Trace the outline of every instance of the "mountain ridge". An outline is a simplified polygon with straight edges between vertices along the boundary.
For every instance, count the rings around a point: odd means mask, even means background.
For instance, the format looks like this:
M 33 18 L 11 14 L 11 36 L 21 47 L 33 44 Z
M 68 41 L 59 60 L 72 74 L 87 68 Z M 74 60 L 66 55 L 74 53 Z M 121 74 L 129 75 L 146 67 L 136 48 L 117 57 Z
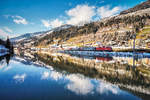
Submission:
M 147 2 L 141 2 L 143 3 L 139 4 L 134 7 L 127 10 L 125 10 L 119 13 L 122 15 L 122 14 L 126 14 L 134 12 L 145 9 L 150 8 L 150 0 L 145 1 Z
M 135 33 L 137 34 L 137 38 L 136 43 L 138 47 L 146 47 L 148 42 L 150 42 L 149 37 L 150 39 L 150 12 L 150 8 L 146 8 L 148 9 L 141 9 L 134 12 L 126 13 L 127 14 L 122 14 L 103 19 L 98 21 L 89 23 L 82 26 L 73 26 L 65 28 L 60 30 L 50 32 L 52 33 L 43 35 L 39 38 L 38 38 L 31 40 L 32 42 L 31 46 L 36 47 L 50 47 L 55 44 L 56 45 L 69 46 L 67 47 L 78 46 L 84 46 L 88 45 L 95 46 L 96 43 L 99 42 L 103 45 L 108 46 L 121 46 L 128 47 L 132 46 L 132 42 L 134 38 Z M 21 41 L 24 43 L 25 43 L 25 41 Z
M 59 27 L 57 27 L 47 31 L 36 32 L 30 33 L 26 33 L 22 35 L 15 37 L 11 38 L 11 41 L 18 42 L 16 41 L 21 41 L 27 39 L 33 38 L 34 37 L 43 35 L 47 33 L 49 33 L 53 31 L 59 31 L 59 30 L 67 28 L 73 26 L 71 25 L 65 24 L 67 25 L 63 25 Z

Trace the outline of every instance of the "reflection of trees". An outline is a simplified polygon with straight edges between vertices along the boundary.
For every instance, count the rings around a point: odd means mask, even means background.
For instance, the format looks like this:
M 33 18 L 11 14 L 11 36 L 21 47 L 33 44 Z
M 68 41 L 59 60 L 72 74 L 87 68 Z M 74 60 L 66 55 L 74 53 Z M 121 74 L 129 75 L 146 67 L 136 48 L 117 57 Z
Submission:
M 82 58 L 77 60 L 77 58 L 73 58 L 64 56 L 54 56 L 43 54 L 39 54 L 38 56 L 37 54 L 38 60 L 39 60 L 45 63 L 45 64 L 53 66 L 56 69 L 61 71 L 65 71 L 71 73 L 80 73 L 85 75 L 86 76 L 94 78 L 98 78 L 103 79 L 110 82 L 114 84 L 118 84 L 119 86 L 127 88 L 126 87 L 128 86 L 135 87 L 135 90 L 138 92 L 136 88 L 141 87 L 144 89 L 149 89 L 150 85 L 150 69 L 148 69 L 142 65 L 137 67 L 134 67 L 130 65 L 126 64 L 121 64 L 118 62 L 113 63 L 109 63 L 101 62 L 103 63 L 98 63 L 93 60 L 85 60 Z
M 0 56 L 0 62 L 4 59 L 5 59 L 8 66 L 10 59 L 10 58 L 14 55 L 10 54 L 7 54 L 3 56 Z
M 38 60 L 43 62 L 48 65 L 52 66 L 57 70 L 70 72 L 68 73 L 82 73 L 83 75 L 83 72 L 86 76 L 90 76 L 94 77 L 95 74 L 97 74 L 97 70 L 94 68 L 88 68 L 84 67 L 81 65 L 79 65 L 76 63 L 71 62 L 68 60 L 63 59 L 63 56 L 58 56 L 57 61 L 53 56 L 45 55 L 40 54 L 39 56 L 38 54 Z

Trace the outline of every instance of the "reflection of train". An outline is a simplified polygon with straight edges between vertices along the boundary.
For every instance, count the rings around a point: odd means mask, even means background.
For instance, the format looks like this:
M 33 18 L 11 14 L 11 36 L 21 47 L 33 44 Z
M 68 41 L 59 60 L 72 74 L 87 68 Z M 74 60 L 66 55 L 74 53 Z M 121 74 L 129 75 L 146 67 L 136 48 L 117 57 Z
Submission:
M 113 57 L 109 57 L 99 56 L 88 56 L 82 55 L 84 56 L 70 54 L 70 56 L 72 56 L 80 58 L 91 59 L 95 59 L 101 61 L 109 61 L 113 60 Z
M 103 46 L 104 47 L 86 47 L 74 48 L 70 48 L 67 50 L 74 51 L 112 51 L 112 48 L 111 47 L 107 47 Z
M 111 57 L 96 57 L 96 60 L 105 61 L 110 61 L 114 59 Z

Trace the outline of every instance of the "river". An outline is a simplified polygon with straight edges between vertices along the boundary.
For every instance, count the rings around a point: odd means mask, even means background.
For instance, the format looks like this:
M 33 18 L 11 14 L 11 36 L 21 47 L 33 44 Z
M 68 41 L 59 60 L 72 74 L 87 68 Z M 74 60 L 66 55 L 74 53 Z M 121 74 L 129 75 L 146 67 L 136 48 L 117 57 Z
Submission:
M 80 57 L 63 54 L 50 54 L 36 53 L 29 56 L 24 55 L 20 56 L 14 55 L 15 56 L 9 55 L 1 56 L 0 59 L 0 100 L 149 100 L 150 94 L 150 58 L 143 58 L 121 57 L 88 57 L 84 56 Z

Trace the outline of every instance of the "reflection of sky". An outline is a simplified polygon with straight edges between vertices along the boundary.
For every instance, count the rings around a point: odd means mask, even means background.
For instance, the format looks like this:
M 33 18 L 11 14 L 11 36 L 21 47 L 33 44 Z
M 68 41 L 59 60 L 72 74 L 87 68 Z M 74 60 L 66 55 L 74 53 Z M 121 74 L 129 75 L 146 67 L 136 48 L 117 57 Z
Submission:
M 67 75 L 65 76 L 60 73 L 60 72 L 53 71 L 51 72 L 43 72 L 41 79 L 43 80 L 44 79 L 52 79 L 56 81 L 61 81 L 59 80 L 63 79 L 67 81 L 67 80 L 70 81 L 66 83 L 65 87 L 69 90 L 77 94 L 80 94 L 85 95 L 92 92 L 94 88 L 94 83 L 93 85 L 89 79 L 84 79 L 86 78 L 81 75 L 75 74 Z
M 5 63 L 5 59 L 4 58 L 1 62 L 0 60 L 0 70 L 4 68 L 4 66 L 8 65 Z
M 96 89 L 98 93 L 103 94 L 107 94 L 108 95 L 110 93 L 115 94 L 119 94 L 120 91 L 118 87 L 114 85 L 108 83 L 102 82 L 97 86 L 97 88 Z
M 49 72 L 44 72 L 42 75 L 41 79 L 48 79 L 49 77 Z
M 61 73 L 59 72 L 53 71 L 49 72 L 45 71 L 46 72 L 43 72 L 41 79 L 43 80 L 47 79 L 51 79 L 50 78 L 57 81 L 58 80 L 62 78 L 63 77 Z
M 94 86 L 89 79 L 84 78 L 83 76 L 72 74 L 73 75 L 68 75 L 67 78 L 70 82 L 66 85 L 66 88 L 71 91 L 76 93 L 77 94 L 85 95 L 89 93 L 92 93 Z
M 67 81 L 67 80 L 70 81 L 66 83 L 65 86 L 67 89 L 79 95 L 83 95 L 92 94 L 95 92 L 99 93 L 100 94 L 105 94 L 109 95 L 109 93 L 116 94 L 114 95 L 119 94 L 120 91 L 118 87 L 109 83 L 104 82 L 96 80 L 92 80 L 83 76 L 84 75 L 77 74 L 73 74 L 65 75 L 65 76 L 60 73 L 60 72 L 53 71 L 51 72 L 43 72 L 41 79 L 43 80 L 44 79 L 52 79 L 56 81 L 61 81 L 61 79 L 63 79 Z M 95 83 L 97 84 L 94 84 Z
M 23 74 L 18 75 L 20 74 L 16 74 L 13 78 L 15 81 L 20 83 L 24 82 L 25 79 L 27 75 L 25 73 Z
M 97 99 L 102 100 L 101 96 L 104 98 L 109 96 L 114 97 L 118 96 L 118 98 L 122 98 L 121 99 L 127 95 L 133 98 L 132 100 L 136 99 L 139 100 L 131 94 L 122 90 L 118 87 L 109 83 L 99 80 L 95 79 L 91 79 L 80 74 L 65 74 L 54 70 L 50 70 L 43 67 L 37 67 L 34 65 L 26 65 L 17 61 L 13 60 L 11 60 L 9 66 L 5 65 L 1 70 L 0 68 L 0 78 L 1 82 L 0 87 L 0 98 L 4 98 L 5 95 L 12 95 L 13 99 L 16 98 L 16 94 L 18 94 L 18 96 L 27 97 L 31 97 L 28 95 L 32 95 L 33 99 L 39 100 L 41 100 L 36 98 L 44 97 L 48 99 L 51 99 L 48 97 L 56 97 L 53 99 L 58 100 L 55 98 L 59 98 L 59 100 L 65 98 L 69 95 L 71 97 L 76 97 L 76 98 L 76 100 L 80 98 L 85 96 L 90 97 L 85 99 L 92 100 L 89 98 L 93 96 Z M 3 91 L 7 91 L 4 96 Z M 81 97 L 77 98 L 79 95 Z M 20 83 L 21 84 L 16 84 L 16 83 Z M 61 96 L 60 98 L 58 97 Z M 11 99 L 10 97 L 9 100 Z
M 12 66 L 10 65 L 5 64 L 7 63 L 3 63 L 3 70 L 2 68 L 3 72 L 9 71 L 8 70 L 12 69 Z M 10 63 L 16 64 L 20 63 L 19 62 L 12 60 L 11 59 Z

